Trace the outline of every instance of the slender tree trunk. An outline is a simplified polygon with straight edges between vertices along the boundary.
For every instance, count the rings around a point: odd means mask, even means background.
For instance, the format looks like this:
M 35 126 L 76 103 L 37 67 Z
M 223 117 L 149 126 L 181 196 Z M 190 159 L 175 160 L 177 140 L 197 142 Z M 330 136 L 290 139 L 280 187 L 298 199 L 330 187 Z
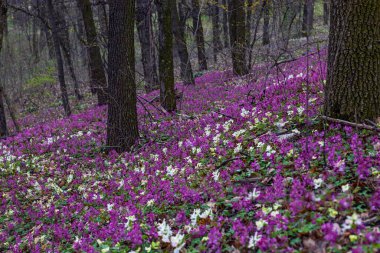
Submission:
M 226 48 L 228 48 L 230 44 L 229 43 L 229 38 L 230 32 L 229 34 L 229 29 L 228 22 L 229 24 L 228 7 L 228 0 L 222 0 L 223 12 L 223 28 L 224 46 Z
M 314 12 L 314 0 L 305 0 L 303 10 L 302 32 L 302 34 L 305 36 L 310 35 L 311 32 L 313 28 Z
M 263 7 L 263 29 L 262 44 L 265 45 L 269 44 L 270 42 L 269 24 L 270 20 L 269 13 L 269 4 L 267 0 L 263 0 L 262 9 Z
M 80 100 L 83 98 L 81 94 L 80 93 L 79 85 L 75 72 L 72 59 L 71 50 L 71 45 L 69 35 L 68 26 L 66 22 L 65 18 L 62 13 L 58 12 L 56 12 L 57 17 L 56 15 L 55 19 L 57 20 L 58 31 L 59 41 L 65 61 L 69 71 L 71 79 L 72 79 L 74 88 L 74 92 L 77 99 Z M 60 0 L 57 5 L 58 7 L 63 9 L 64 7 L 64 3 Z
M 141 54 L 144 73 L 145 85 L 146 92 L 151 92 L 151 91 L 159 88 L 159 82 L 157 74 L 156 55 L 154 43 L 153 38 L 152 13 L 152 9 L 153 5 L 151 0 L 138 0 L 136 6 L 136 24 L 141 47 Z
M 200 6 L 199 4 L 199 0 L 192 0 L 192 8 L 193 28 L 195 36 L 197 48 L 198 55 L 199 71 L 203 71 L 207 70 L 207 60 L 205 48 L 205 44 L 201 14 Z
M 254 23 L 253 16 L 252 8 L 253 6 L 253 0 L 246 0 L 246 6 L 245 10 L 246 14 L 246 30 L 245 28 L 246 34 L 246 42 L 245 47 L 247 52 L 249 51 L 249 47 L 250 45 L 252 24 Z
M 16 118 L 16 114 L 15 113 L 14 108 L 11 103 L 11 101 L 8 96 L 6 92 L 4 91 L 3 90 L 3 95 L 4 101 L 7 106 L 9 114 L 11 118 L 16 131 L 17 132 L 21 131 L 20 130 L 20 128 Z
M 136 102 L 135 63 L 134 40 L 135 4 L 134 0 L 125 1 L 115 0 L 109 0 L 109 18 L 108 55 L 109 97 L 110 95 L 108 110 L 107 135 L 107 145 L 109 149 L 113 149 L 119 152 L 129 151 L 139 138 Z
M 90 85 L 91 89 L 95 91 L 98 97 L 98 105 L 103 105 L 107 104 L 107 81 L 105 72 L 103 67 L 101 55 L 99 45 L 98 45 L 96 28 L 94 20 L 90 0 L 78 0 L 78 6 L 82 14 L 87 41 L 86 40 L 87 45 L 86 45 L 88 53 L 89 58 L 90 76 Z
M 244 4 L 244 0 L 231 0 L 229 5 L 230 21 L 230 35 L 232 50 L 232 56 L 233 70 L 234 74 L 239 75 L 244 75 L 248 73 L 245 54 L 246 50 L 245 51 L 246 39 L 246 30 Z
M 380 0 L 369 0 L 365 1 L 357 0 L 349 0 L 345 1 L 337 0 L 331 0 L 331 7 L 328 63 L 328 76 L 327 80 L 325 104 L 326 115 L 331 117 L 358 122 L 361 122 L 366 119 L 375 120 L 380 116 L 380 14 Z
M 8 133 L 6 119 L 4 104 L 3 97 L 3 88 L 1 84 L 0 85 L 0 137 L 5 137 Z M 0 51 L 1 53 L 4 32 L 7 20 L 7 8 L 6 4 L 4 0 L 0 0 Z
M 323 19 L 324 25 L 328 25 L 329 21 L 330 11 L 329 0 L 323 0 Z
M 172 7 L 172 25 L 174 37 L 176 44 L 176 46 L 180 60 L 181 73 L 181 77 L 185 85 L 186 84 L 190 84 L 194 85 L 195 83 L 193 76 L 192 68 L 186 43 L 185 32 L 186 18 L 181 18 L 179 17 L 177 8 L 176 1 L 171 1 L 173 6 Z
M 173 57 L 173 46 L 172 19 L 171 9 L 173 5 L 172 6 L 171 0 L 155 0 L 156 4 L 158 16 L 159 30 L 159 68 L 160 90 L 160 99 L 162 107 L 171 112 L 176 110 L 176 101 L 174 85 Z
M 55 52 L 55 56 L 57 64 L 58 75 L 60 86 L 61 92 L 62 102 L 66 116 L 70 116 L 71 114 L 71 110 L 68 97 L 64 74 L 64 69 L 59 40 L 58 22 L 59 22 L 56 17 L 56 13 L 53 6 L 52 0 L 47 0 L 48 13 L 50 24 L 52 28 L 52 35 Z
M 214 62 L 217 62 L 218 54 L 221 51 L 222 45 L 220 38 L 220 34 L 221 32 L 219 28 L 220 24 L 219 15 L 219 4 L 218 0 L 215 0 L 210 7 L 211 9 L 212 28 L 213 40 L 213 52 Z

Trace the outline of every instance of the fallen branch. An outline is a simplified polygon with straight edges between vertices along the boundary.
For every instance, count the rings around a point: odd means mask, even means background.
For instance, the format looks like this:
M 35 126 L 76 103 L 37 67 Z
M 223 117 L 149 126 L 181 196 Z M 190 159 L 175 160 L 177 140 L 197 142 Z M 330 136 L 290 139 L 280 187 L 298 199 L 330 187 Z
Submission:
M 216 167 L 216 169 L 220 169 L 222 167 L 226 165 L 230 162 L 236 160 L 238 160 L 244 158 L 243 156 L 237 156 L 239 157 L 234 157 L 226 160 L 222 162 L 219 166 Z
M 380 129 L 376 126 L 371 126 L 369 125 L 356 123 L 339 119 L 337 119 L 325 116 L 321 116 L 321 118 L 330 122 L 342 124 L 358 128 L 369 130 L 373 131 L 378 132 L 380 133 Z

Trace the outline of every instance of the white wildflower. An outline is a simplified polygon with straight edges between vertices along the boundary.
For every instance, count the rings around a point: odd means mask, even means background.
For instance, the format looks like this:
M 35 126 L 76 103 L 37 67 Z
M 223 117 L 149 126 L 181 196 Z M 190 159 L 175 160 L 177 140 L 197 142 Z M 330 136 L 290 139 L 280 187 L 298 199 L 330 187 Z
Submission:
M 220 174 L 219 170 L 214 171 L 212 174 L 212 178 L 213 176 L 214 181 L 218 181 Z
M 169 225 L 167 224 L 165 218 L 162 223 L 158 225 L 158 235 L 162 237 L 162 241 L 165 242 L 169 243 L 170 242 L 170 238 L 172 235 L 172 231 Z
M 174 236 L 171 236 L 171 243 L 172 247 L 176 248 L 183 240 L 184 236 L 184 234 L 181 234 L 181 231 L 177 231 L 179 232 Z
M 242 147 L 241 143 L 238 143 L 236 147 L 234 148 L 234 152 L 235 154 L 241 152 L 242 151 Z
M 252 192 L 249 192 L 248 196 L 244 199 L 249 200 L 255 200 L 258 196 L 259 198 L 260 192 L 261 191 L 257 191 L 255 187 Z
M 107 211 L 111 211 L 113 209 L 114 205 L 115 204 L 107 204 Z
M 127 221 L 124 225 L 125 228 L 129 230 L 132 229 L 133 223 L 134 222 L 136 221 L 136 217 L 133 215 L 127 217 Z
M 257 232 L 255 232 L 254 236 L 251 236 L 249 240 L 248 248 L 252 248 L 252 249 L 256 247 L 257 243 L 261 240 L 262 236 L 260 234 L 259 236 Z
M 347 192 L 350 188 L 350 186 L 351 185 L 348 184 L 344 185 L 341 187 L 343 192 Z
M 317 179 L 315 179 L 313 180 L 314 184 L 314 189 L 317 189 L 321 187 L 323 183 L 323 179 L 319 178 Z
M 301 106 L 297 108 L 297 111 L 299 115 L 303 115 L 302 114 L 305 110 L 305 108 Z
M 242 108 L 240 115 L 243 117 L 248 117 L 249 115 L 249 111 L 244 108 Z
M 267 221 L 266 221 L 262 219 L 259 220 L 255 222 L 255 223 L 258 230 L 260 230 L 265 226 L 267 225 Z

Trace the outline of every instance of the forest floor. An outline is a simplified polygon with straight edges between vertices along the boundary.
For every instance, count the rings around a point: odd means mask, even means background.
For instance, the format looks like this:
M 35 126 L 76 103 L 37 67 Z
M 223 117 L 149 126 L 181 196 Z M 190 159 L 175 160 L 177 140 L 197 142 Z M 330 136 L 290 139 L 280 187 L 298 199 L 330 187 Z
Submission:
M 0 142 L 0 251 L 5 252 L 251 252 L 375 252 L 380 249 L 380 137 L 373 132 L 330 123 L 320 119 L 326 68 L 317 55 L 309 56 L 310 67 L 308 71 L 306 57 L 284 64 L 280 75 L 262 76 L 253 82 L 243 78 L 234 78 L 229 71 L 207 73 L 197 78 L 195 86 L 177 85 L 179 113 L 172 115 L 164 112 L 155 101 L 158 92 L 139 96 L 139 108 L 141 141 L 132 153 L 103 153 L 106 131 L 106 108 L 93 107 L 68 118 L 39 123 L 42 117 L 34 116 L 26 117 L 22 122 L 25 130 Z M 259 65 L 254 71 L 261 71 Z

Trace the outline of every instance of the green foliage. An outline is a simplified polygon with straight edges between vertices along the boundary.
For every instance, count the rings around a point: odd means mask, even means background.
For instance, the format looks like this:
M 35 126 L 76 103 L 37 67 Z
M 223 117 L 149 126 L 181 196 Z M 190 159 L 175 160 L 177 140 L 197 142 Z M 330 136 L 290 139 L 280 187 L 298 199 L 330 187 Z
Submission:
M 25 87 L 27 89 L 40 87 L 46 84 L 54 84 L 56 81 L 56 79 L 54 75 L 55 71 L 55 67 L 50 66 L 41 71 L 35 75 L 26 82 Z

